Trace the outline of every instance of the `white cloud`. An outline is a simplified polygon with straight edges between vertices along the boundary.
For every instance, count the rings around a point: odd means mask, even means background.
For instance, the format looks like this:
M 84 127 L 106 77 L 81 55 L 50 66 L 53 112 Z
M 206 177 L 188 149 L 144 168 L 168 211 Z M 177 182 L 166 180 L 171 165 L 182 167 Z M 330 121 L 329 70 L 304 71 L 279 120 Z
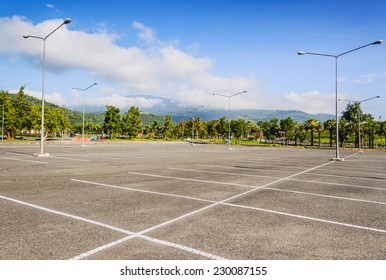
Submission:
M 374 83 L 378 80 L 380 79 L 384 79 L 386 77 L 386 73 L 371 73 L 369 74 L 363 74 L 361 75 L 357 78 L 352 80 L 353 83 L 355 84 L 364 85 L 368 85 Z
M 292 91 L 285 95 L 285 97 L 287 108 L 285 109 L 292 109 L 299 110 L 314 114 L 319 113 L 329 113 L 331 114 L 335 112 L 335 93 L 329 94 L 322 94 L 317 91 L 311 91 L 299 94 Z
M 46 94 L 45 92 L 45 101 L 48 102 L 53 103 L 59 106 L 66 104 L 66 100 L 62 95 L 62 94 L 58 92 L 54 92 L 50 94 Z M 38 99 L 41 99 L 42 97 L 42 92 L 40 91 L 34 91 L 30 90 L 27 88 L 25 88 L 24 91 L 25 94 L 32 96 Z M 17 89 L 9 91 L 12 93 L 16 93 L 19 92 L 19 89 L 15 90 Z
M 147 109 L 152 108 L 156 106 L 162 106 L 162 100 L 160 99 L 149 97 L 133 97 L 123 96 L 115 93 L 107 95 L 101 96 L 85 97 L 73 96 L 73 99 L 71 101 L 72 106 L 79 106 L 83 105 L 99 107 L 103 107 L 107 105 L 111 105 L 121 109 L 127 108 L 133 106 L 138 107 L 143 109 Z
M 273 103 L 266 98 L 262 99 L 257 90 L 260 83 L 255 77 L 245 77 L 241 76 L 227 77 L 216 76 L 211 73 L 214 66 L 213 59 L 206 57 L 197 57 L 176 47 L 176 42 L 162 42 L 156 36 L 155 30 L 139 22 L 133 22 L 132 27 L 138 31 L 138 38 L 145 43 L 145 47 L 133 45 L 125 47 L 116 44 L 120 34 L 109 33 L 104 29 L 89 33 L 71 29 L 71 25 L 64 25 L 46 40 L 46 61 L 47 69 L 56 69 L 85 71 L 99 82 L 103 81 L 114 86 L 108 93 L 98 90 L 100 96 L 86 100 L 89 105 L 116 105 L 120 107 L 124 104 L 137 105 L 143 107 L 160 106 L 162 99 L 136 98 L 127 98 L 126 95 L 149 95 L 169 98 L 183 106 L 193 106 L 199 103 L 205 103 L 205 107 L 220 108 L 227 108 L 227 103 L 211 96 L 215 92 L 229 94 L 248 89 L 248 93 L 232 101 L 232 108 L 261 108 Z M 41 64 L 42 42 L 33 38 L 23 39 L 21 35 L 45 36 L 62 23 L 63 19 L 48 20 L 35 25 L 23 17 L 16 17 L 9 18 L 0 18 L 0 36 L 2 40 L 0 47 L 0 54 L 31 57 L 27 60 L 32 61 L 37 64 Z M 67 89 L 60 94 L 58 90 L 54 93 L 46 94 L 46 99 L 56 100 L 61 103 L 69 104 L 73 99 L 65 97 Z M 191 50 L 198 47 L 198 43 L 188 46 Z M 74 79 L 70 84 L 77 83 Z
M 149 44 L 159 43 L 157 39 L 156 40 L 155 32 L 154 30 L 148 27 L 147 27 L 141 23 L 136 21 L 134 21 L 132 25 L 134 29 L 139 30 L 138 37 L 143 41 Z

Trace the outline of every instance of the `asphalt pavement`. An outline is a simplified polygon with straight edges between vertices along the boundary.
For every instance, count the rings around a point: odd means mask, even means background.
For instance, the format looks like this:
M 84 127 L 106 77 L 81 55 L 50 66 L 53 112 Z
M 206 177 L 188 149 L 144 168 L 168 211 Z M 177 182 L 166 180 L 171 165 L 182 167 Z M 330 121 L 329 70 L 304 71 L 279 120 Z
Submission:
M 39 152 L 39 142 L 0 143 L 0 225 L 0 259 L 7 260 L 105 259 L 184 260 L 197 259 L 332 260 L 386 260 L 386 151 L 367 151 L 361 154 L 353 150 L 341 150 L 342 161 L 330 161 L 335 155 L 335 149 L 311 149 L 287 147 L 233 146 L 230 151 L 226 145 L 199 144 L 193 145 L 181 142 L 117 142 L 87 143 L 87 147 L 80 147 L 80 143 L 64 141 L 47 142 L 44 148 L 49 157 L 37 157 L 32 155 Z

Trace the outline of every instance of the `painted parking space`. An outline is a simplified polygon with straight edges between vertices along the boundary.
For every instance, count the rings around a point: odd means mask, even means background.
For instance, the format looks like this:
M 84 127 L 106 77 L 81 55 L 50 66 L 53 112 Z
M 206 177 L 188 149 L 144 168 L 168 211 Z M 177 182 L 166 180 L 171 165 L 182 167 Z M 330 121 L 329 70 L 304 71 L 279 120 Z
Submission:
M 133 143 L 93 144 L 83 148 L 73 144 L 57 144 L 45 146 L 51 157 L 37 158 L 32 156 L 36 147 L 29 145 L 0 148 L 2 179 L 0 183 L 0 207 L 12 212 L 2 223 L 8 225 L 2 235 L 4 241 L 24 252 L 24 259 L 384 259 L 386 254 L 386 226 L 384 218 L 386 211 L 386 183 L 382 170 L 386 157 L 384 152 L 357 154 L 353 151 L 342 151 L 344 162 L 333 162 L 334 150 L 235 146 L 231 151 L 220 145 L 189 145 L 185 143 Z M 98 230 L 98 237 L 95 243 L 90 239 L 72 238 L 74 251 L 69 252 L 64 249 L 68 237 L 81 235 L 83 226 L 86 237 L 89 230 Z M 29 219 L 31 213 L 54 216 L 45 223 L 55 225 L 55 230 L 70 228 L 57 238 L 47 226 L 39 226 L 44 219 Z M 9 250 L 0 257 L 6 259 L 16 259 L 21 256 Z M 53 239 L 45 245 L 35 240 L 39 236 L 48 236 Z M 22 237 L 10 233 L 19 229 L 30 228 Z M 32 243 L 19 242 L 19 238 L 31 238 Z M 28 214 L 24 209 L 32 208 Z

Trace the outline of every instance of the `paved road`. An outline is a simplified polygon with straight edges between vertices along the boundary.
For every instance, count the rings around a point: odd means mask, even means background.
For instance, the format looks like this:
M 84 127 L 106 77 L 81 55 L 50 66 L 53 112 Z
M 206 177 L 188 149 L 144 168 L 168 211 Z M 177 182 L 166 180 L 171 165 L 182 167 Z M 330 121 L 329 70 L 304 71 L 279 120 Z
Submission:
M 359 155 L 352 151 L 341 151 L 344 162 L 329 161 L 335 154 L 335 150 L 234 146 L 231 151 L 222 145 L 193 145 L 169 142 L 91 143 L 82 148 L 78 143 L 59 142 L 45 144 L 45 151 L 51 156 L 38 158 L 31 155 L 40 151 L 37 143 L 0 144 L 0 225 L 0 259 L 233 259 L 386 259 L 386 153 L 368 151 Z

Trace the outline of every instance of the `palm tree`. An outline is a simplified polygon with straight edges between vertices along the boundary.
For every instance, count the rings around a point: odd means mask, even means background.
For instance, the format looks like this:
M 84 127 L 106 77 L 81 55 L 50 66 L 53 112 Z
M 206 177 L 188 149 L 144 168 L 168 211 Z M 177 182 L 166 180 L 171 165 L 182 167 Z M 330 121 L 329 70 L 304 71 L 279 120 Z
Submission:
M 311 146 L 315 145 L 314 144 L 314 131 L 318 131 L 321 125 L 320 122 L 312 118 L 312 119 L 307 120 L 304 124 L 304 125 L 306 129 L 311 131 Z M 320 138 L 319 141 L 320 143 Z
M 324 130 L 328 130 L 330 135 L 329 138 L 330 136 L 330 147 L 332 147 L 333 132 L 336 128 L 336 121 L 333 119 L 329 119 L 325 121 L 323 125 L 324 126 Z

